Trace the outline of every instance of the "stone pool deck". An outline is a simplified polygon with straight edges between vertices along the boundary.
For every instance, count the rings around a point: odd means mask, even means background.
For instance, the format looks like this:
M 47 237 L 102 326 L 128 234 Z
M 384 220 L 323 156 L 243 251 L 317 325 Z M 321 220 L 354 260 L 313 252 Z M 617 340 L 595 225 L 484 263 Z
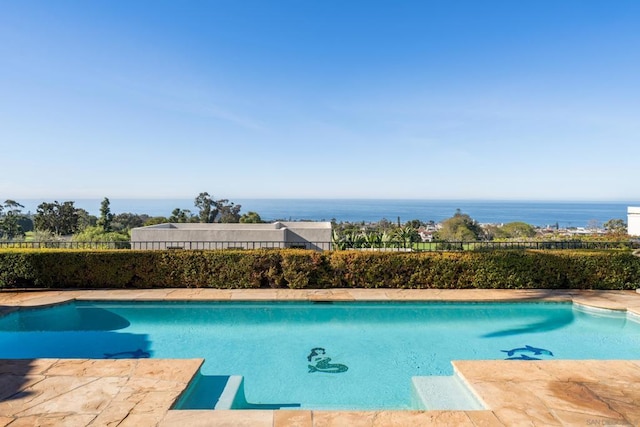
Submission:
M 564 360 L 544 361 L 453 361 L 454 368 L 488 409 L 479 411 L 336 411 L 282 410 L 225 411 L 171 410 L 171 406 L 183 391 L 202 363 L 202 359 L 126 359 L 112 360 L 54 359 L 0 360 L 0 426 L 210 426 L 302 427 L 321 426 L 386 426 L 434 425 L 503 426 L 627 425 L 640 426 L 640 352 L 636 361 L 568 361 Z M 640 294 L 630 291 L 480 290 L 400 290 L 378 289 L 290 290 L 279 289 L 241 290 L 185 289 L 165 289 L 159 290 L 37 291 L 0 291 L 0 314 L 26 307 L 57 304 L 73 300 L 325 300 L 339 301 L 360 300 L 464 301 L 569 301 L 593 307 L 629 311 L 640 317 Z

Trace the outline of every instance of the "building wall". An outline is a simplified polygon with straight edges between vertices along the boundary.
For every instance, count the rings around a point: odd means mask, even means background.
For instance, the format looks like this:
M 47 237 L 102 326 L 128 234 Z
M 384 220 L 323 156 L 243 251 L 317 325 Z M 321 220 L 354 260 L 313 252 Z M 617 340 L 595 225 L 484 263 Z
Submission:
M 289 247 L 293 246 L 297 243 L 302 243 L 307 244 L 308 249 L 322 250 L 329 249 L 332 236 L 332 232 L 331 223 L 327 222 L 310 222 L 306 223 L 294 222 L 282 222 L 280 223 L 286 230 L 285 241 L 289 243 Z M 316 244 L 309 247 L 308 243 Z
M 175 224 L 160 224 L 146 227 L 134 228 L 131 232 L 132 249 L 216 249 L 239 248 L 246 249 L 300 247 L 318 250 L 330 249 L 331 233 L 331 224 L 327 222 L 319 223 L 287 223 L 278 222 L 270 224 L 203 224 L 199 223 Z
M 640 207 L 628 207 L 628 220 L 627 222 L 628 234 L 632 236 L 640 236 Z

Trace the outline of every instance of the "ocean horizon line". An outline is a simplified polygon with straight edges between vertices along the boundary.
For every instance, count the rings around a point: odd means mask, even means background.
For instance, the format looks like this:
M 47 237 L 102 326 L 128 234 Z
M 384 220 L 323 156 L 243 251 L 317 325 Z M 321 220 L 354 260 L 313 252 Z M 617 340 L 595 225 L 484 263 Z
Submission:
M 298 220 L 352 222 L 377 222 L 383 219 L 405 222 L 416 219 L 426 222 L 432 221 L 440 222 L 452 216 L 459 210 L 481 223 L 499 224 L 513 222 L 523 222 L 536 226 L 559 225 L 565 227 L 591 225 L 595 223 L 602 224 L 611 219 L 626 219 L 628 206 L 640 205 L 639 203 L 628 201 L 562 201 L 459 199 L 328 199 L 316 198 L 296 199 L 249 198 L 228 200 L 242 206 L 241 213 L 257 212 L 264 221 L 285 220 Z M 131 198 L 110 198 L 110 209 L 113 214 L 127 213 L 169 217 L 174 209 L 190 210 L 192 214 L 198 213 L 191 198 L 149 198 L 145 199 Z M 73 199 L 75 207 L 87 210 L 92 215 L 98 216 L 102 198 Z M 35 213 L 38 205 L 43 202 L 39 199 L 25 199 L 20 201 L 25 207 L 22 211 Z
M 292 197 L 219 197 L 211 195 L 215 199 L 226 199 L 232 202 L 235 200 L 298 200 L 302 201 L 313 200 L 324 200 L 347 201 L 355 200 L 370 201 L 420 201 L 453 202 L 457 201 L 472 202 L 496 202 L 507 203 L 511 202 L 552 203 L 633 203 L 640 204 L 640 198 L 636 199 L 600 198 L 588 199 L 578 198 L 576 199 L 566 198 L 475 198 L 471 197 L 467 198 L 432 198 L 410 197 Z M 112 200 L 195 200 L 196 197 L 191 196 L 165 197 L 137 197 L 129 196 L 125 197 L 111 196 L 102 196 L 92 197 L 88 196 L 76 197 L 40 197 L 8 198 L 20 203 L 20 200 L 31 201 L 41 200 L 42 202 L 59 201 L 94 200 L 98 200 L 102 201 L 105 197 Z

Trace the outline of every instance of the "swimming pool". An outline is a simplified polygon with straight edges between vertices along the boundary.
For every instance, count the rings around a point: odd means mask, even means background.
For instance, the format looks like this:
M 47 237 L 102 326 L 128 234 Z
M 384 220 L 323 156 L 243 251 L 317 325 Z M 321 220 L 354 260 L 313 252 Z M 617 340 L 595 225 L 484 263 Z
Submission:
M 640 359 L 640 324 L 637 318 L 618 312 L 585 308 L 569 303 L 453 303 L 431 302 L 336 302 L 332 303 L 280 302 L 87 302 L 70 303 L 52 307 L 20 310 L 0 318 L 0 358 L 119 358 L 123 357 L 204 358 L 198 393 L 220 395 L 230 375 L 244 376 L 244 391 L 249 407 L 265 408 L 362 409 L 412 409 L 417 408 L 413 393 L 420 378 L 453 375 L 451 360 L 482 359 L 543 360 L 570 359 Z

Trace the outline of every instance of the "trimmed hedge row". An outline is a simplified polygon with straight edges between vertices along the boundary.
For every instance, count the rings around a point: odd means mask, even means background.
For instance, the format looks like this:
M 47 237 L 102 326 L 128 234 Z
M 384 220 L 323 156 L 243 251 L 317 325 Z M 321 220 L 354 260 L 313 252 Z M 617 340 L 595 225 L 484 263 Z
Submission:
M 398 253 L 347 251 L 318 252 L 301 250 L 201 251 L 135 251 L 123 250 L 101 251 L 71 250 L 0 250 L 0 288 L 142 288 L 167 287 L 258 288 L 262 287 L 285 288 L 511 288 L 584 289 L 634 289 L 640 287 L 640 258 L 625 250 L 563 251 L 512 250 L 427 253 Z

